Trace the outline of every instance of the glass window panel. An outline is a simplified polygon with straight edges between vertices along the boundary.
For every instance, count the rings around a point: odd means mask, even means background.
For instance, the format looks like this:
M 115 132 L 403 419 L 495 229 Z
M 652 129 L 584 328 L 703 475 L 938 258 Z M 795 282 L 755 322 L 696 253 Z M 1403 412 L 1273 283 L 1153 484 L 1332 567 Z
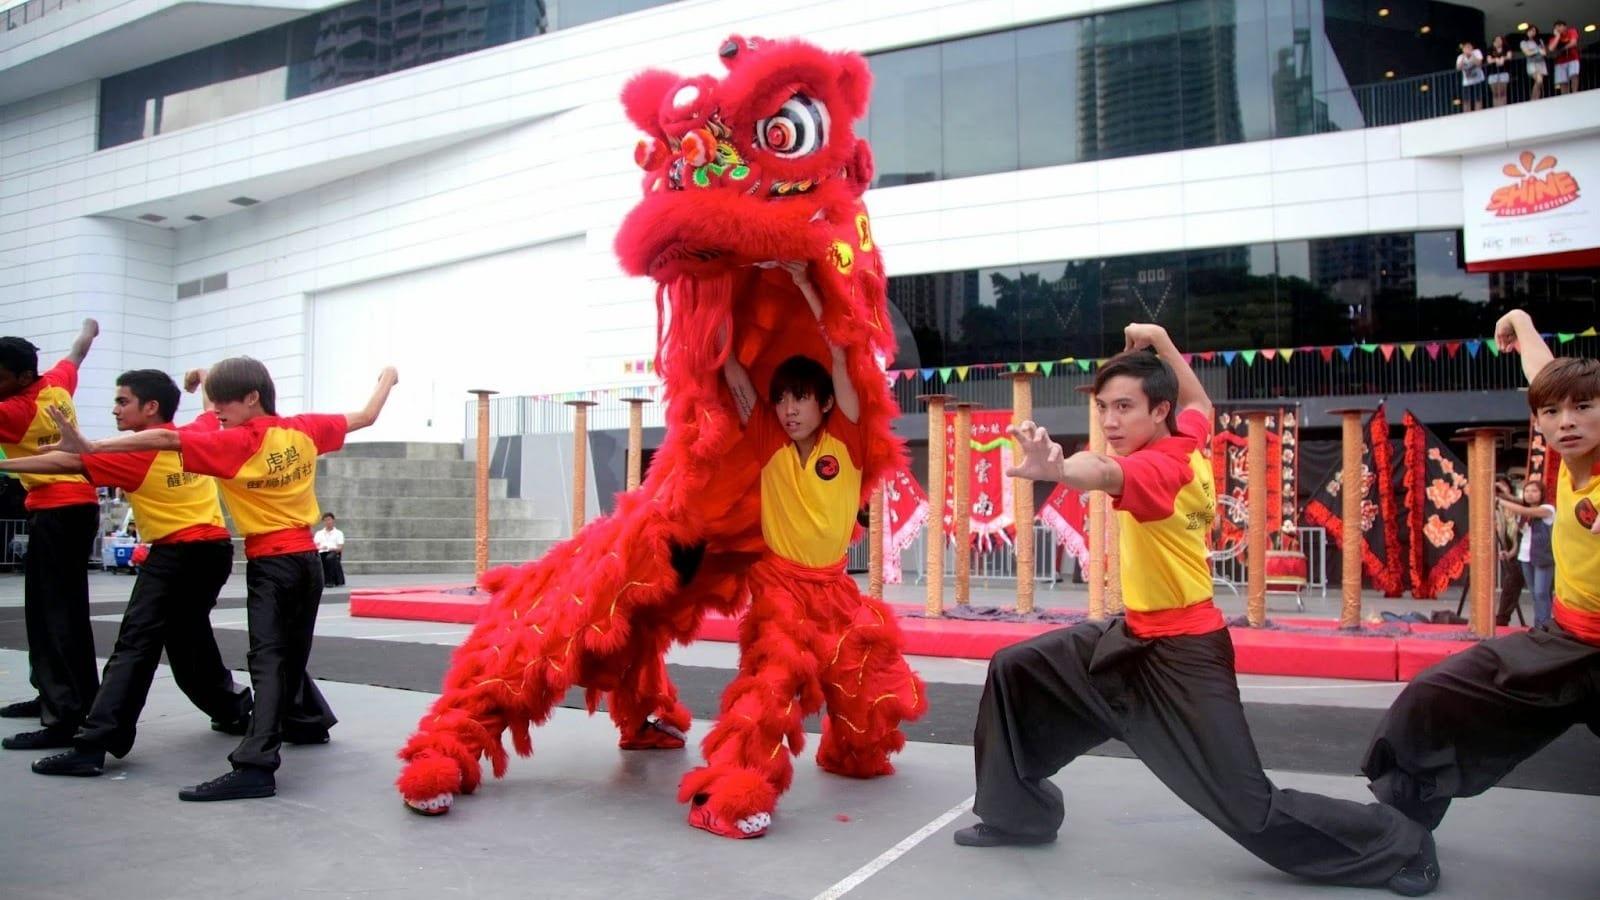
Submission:
M 642 10 L 665 5 L 674 0 L 555 0 L 551 5 L 553 28 L 567 28 Z
M 942 141 L 940 119 L 940 49 L 937 44 L 880 54 L 873 58 L 872 122 L 873 148 L 877 186 L 890 186 L 930 181 L 942 177 Z
M 1021 267 L 1018 277 L 1020 344 L 1019 361 L 1048 360 L 1070 357 L 1089 357 L 1098 355 L 1101 329 L 1099 298 L 1099 262 L 1080 260 Z
M 1180 251 L 1117 257 L 1105 260 L 1100 274 L 1101 322 L 1099 355 L 1110 355 L 1124 348 L 1123 329 L 1130 323 L 1155 323 L 1164 326 L 1180 348 L 1189 346 L 1185 313 L 1186 267 L 1184 253 Z
M 1129 9 L 1093 18 L 1092 71 L 1094 89 L 1093 130 L 1084 137 L 1095 149 L 1094 159 L 1172 151 L 1180 148 L 1181 116 L 1175 129 L 1173 111 L 1179 110 L 1180 74 L 1176 4 Z
M 1075 162 L 1079 160 L 1079 110 L 1094 108 L 1092 103 L 1080 104 L 1079 69 L 1093 62 L 1080 40 L 1081 19 L 1051 24 L 1021 29 L 1016 33 L 1019 164 L 1024 169 Z
M 1187 293 L 1186 319 L 1188 342 L 1182 346 L 1187 350 L 1201 350 L 1272 348 L 1280 345 L 1275 292 L 1276 270 L 1273 244 L 1258 244 L 1188 251 L 1186 261 Z
M 1016 45 L 1014 32 L 1005 32 L 946 42 L 941 45 L 943 167 L 944 177 L 949 178 L 1016 170 L 1018 161 L 1017 84 Z
M 1496 316 L 1489 306 L 1490 294 L 1489 275 L 1465 272 L 1457 231 L 1417 233 L 1414 238 L 1415 254 L 1415 285 L 1418 326 L 1408 339 L 1423 338 L 1456 338 L 1465 335 L 1489 334 L 1492 330 Z

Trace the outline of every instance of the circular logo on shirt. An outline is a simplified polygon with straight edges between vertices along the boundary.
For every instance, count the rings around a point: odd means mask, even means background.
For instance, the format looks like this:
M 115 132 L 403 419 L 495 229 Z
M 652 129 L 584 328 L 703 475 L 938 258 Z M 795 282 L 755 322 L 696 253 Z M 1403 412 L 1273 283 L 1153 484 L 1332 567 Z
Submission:
M 823 481 L 830 481 L 837 477 L 840 471 L 840 465 L 836 457 L 832 455 L 825 455 L 818 459 L 814 467 L 816 473 Z
M 1595 504 L 1588 498 L 1584 498 L 1575 506 L 1575 511 L 1578 522 L 1585 528 L 1592 528 L 1597 518 L 1597 512 Z

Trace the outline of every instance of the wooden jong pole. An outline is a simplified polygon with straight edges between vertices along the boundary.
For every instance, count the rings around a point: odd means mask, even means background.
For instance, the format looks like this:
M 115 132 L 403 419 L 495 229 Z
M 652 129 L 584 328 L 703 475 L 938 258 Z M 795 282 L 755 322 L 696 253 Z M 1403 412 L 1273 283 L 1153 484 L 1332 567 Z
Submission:
M 475 581 L 480 580 L 488 568 L 489 554 L 489 525 L 490 403 L 489 399 L 496 391 L 485 389 L 473 389 L 468 392 L 476 396 L 476 415 L 475 515 L 474 544 Z
M 926 589 L 925 614 L 929 616 L 943 616 L 943 565 L 944 534 L 943 517 L 945 498 L 945 405 L 955 397 L 945 394 L 918 395 L 918 400 L 926 402 L 928 419 L 928 474 L 929 514 L 925 531 L 926 545 Z
M 1355 630 L 1361 628 L 1362 554 L 1361 510 L 1362 496 L 1362 419 L 1372 409 L 1362 408 L 1342 408 L 1328 411 L 1340 417 L 1342 430 L 1341 501 L 1341 567 L 1342 601 L 1339 628 Z
M 1102 492 L 1096 491 L 1089 494 L 1089 526 L 1088 607 L 1089 619 L 1102 620 L 1107 616 L 1106 595 L 1108 497 Z M 1091 452 L 1104 453 L 1106 449 L 1106 441 L 1101 425 L 1099 413 L 1091 395 L 1088 409 L 1089 423 L 1089 448 Z
M 881 600 L 884 594 L 884 529 L 885 485 L 879 484 L 873 491 L 869 504 L 869 523 L 868 534 L 869 546 L 868 595 L 874 599 Z
M 1034 482 L 1028 479 L 1016 478 L 1012 480 L 1015 515 L 1015 537 L 1014 542 L 1017 576 L 1017 612 L 1024 614 L 1033 612 L 1036 568 L 1033 522 L 1034 516 Z M 1020 371 L 1011 374 L 1013 411 L 1012 424 L 1019 425 L 1024 421 L 1031 420 L 1033 415 L 1032 386 L 1035 373 Z
M 653 402 L 647 397 L 627 397 L 623 401 L 629 404 L 629 426 L 628 433 L 626 489 L 630 491 L 638 487 L 642 480 L 642 439 L 643 405 Z
M 1271 413 L 1267 409 L 1244 411 L 1248 423 L 1247 464 L 1247 501 L 1248 523 L 1247 562 L 1247 618 L 1250 626 L 1259 628 L 1265 624 L 1266 604 L 1266 525 L 1268 497 L 1266 421 Z
M 588 412 L 589 408 L 597 405 L 595 401 L 581 400 L 572 400 L 565 403 L 573 408 L 575 413 L 574 429 L 573 484 L 572 509 L 572 535 L 576 535 L 581 529 L 585 521 L 586 505 L 586 469 Z
M 955 428 L 953 453 L 954 509 L 952 542 L 954 547 L 955 573 L 955 600 L 958 605 L 970 605 L 971 547 L 971 452 L 972 412 L 979 404 L 960 402 L 956 404 Z
M 1125 610 L 1122 579 L 1120 548 L 1120 517 L 1114 508 L 1110 496 L 1102 493 L 1100 497 L 1105 507 L 1106 536 L 1105 565 L 1105 607 L 1107 615 L 1114 616 L 1123 614 Z M 1111 456 L 1117 456 L 1115 452 L 1108 447 L 1106 453 Z
M 1495 496 L 1493 490 L 1497 439 L 1513 429 L 1489 427 L 1462 428 L 1456 435 L 1468 441 L 1469 547 L 1469 631 L 1482 638 L 1491 638 L 1494 634 L 1493 599 L 1495 574 L 1498 568 L 1495 555 L 1494 522 Z

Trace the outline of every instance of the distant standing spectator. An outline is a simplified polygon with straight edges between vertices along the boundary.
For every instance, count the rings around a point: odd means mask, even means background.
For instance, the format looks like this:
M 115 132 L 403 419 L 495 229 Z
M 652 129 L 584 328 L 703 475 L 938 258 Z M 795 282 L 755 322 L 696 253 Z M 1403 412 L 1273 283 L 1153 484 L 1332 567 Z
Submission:
M 1462 103 L 1463 111 L 1471 111 L 1483 108 L 1484 83 L 1486 78 L 1484 68 L 1484 57 L 1481 51 L 1476 49 L 1470 41 L 1465 41 L 1460 44 L 1461 52 L 1456 62 L 1456 68 L 1462 74 Z
M 345 584 L 345 578 L 342 566 L 342 551 L 345 541 L 345 535 L 336 526 L 336 517 L 331 512 L 322 516 L 323 528 L 314 533 L 315 544 L 319 554 L 326 586 L 341 586 Z
M 1565 21 L 1557 20 L 1547 46 L 1547 52 L 1554 62 L 1554 83 L 1556 93 L 1571 93 L 1579 90 L 1580 55 L 1578 31 L 1566 25 Z
M 1551 531 L 1556 515 L 1556 508 L 1545 501 L 1543 483 L 1531 479 L 1523 485 L 1521 504 L 1504 494 L 1499 495 L 1499 504 L 1508 512 L 1526 520 L 1521 529 L 1517 559 L 1523 571 L 1524 580 L 1532 594 L 1534 607 L 1534 629 L 1553 619 L 1553 589 L 1555 566 L 1551 541 Z
M 1542 97 L 1543 82 L 1548 72 L 1545 54 L 1545 45 L 1536 26 L 1530 25 L 1526 31 L 1524 39 L 1520 44 L 1520 48 L 1526 60 L 1527 73 L 1532 82 L 1529 98 L 1535 100 Z
M 1512 52 L 1506 46 L 1504 37 L 1498 34 L 1493 37 L 1491 48 L 1486 60 L 1488 73 L 1487 80 L 1491 94 L 1492 105 L 1497 108 L 1506 104 L 1509 84 L 1509 64 L 1514 57 Z

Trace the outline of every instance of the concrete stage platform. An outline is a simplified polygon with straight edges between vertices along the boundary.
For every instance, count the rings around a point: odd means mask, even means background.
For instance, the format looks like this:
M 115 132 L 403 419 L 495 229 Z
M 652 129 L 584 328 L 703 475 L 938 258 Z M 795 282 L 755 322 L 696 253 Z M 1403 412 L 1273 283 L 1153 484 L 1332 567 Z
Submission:
M 1276 618 L 1277 629 L 1231 628 L 1238 672 L 1250 674 L 1355 679 L 1373 681 L 1407 681 L 1426 668 L 1475 644 L 1464 627 L 1400 623 L 1364 627 L 1358 635 L 1338 630 L 1336 619 Z M 921 605 L 893 602 L 909 655 L 986 660 L 1000 649 L 1065 625 L 1062 616 L 1082 616 L 1084 611 L 1053 607 L 1047 611 L 1056 621 L 1005 621 L 923 617 Z M 350 592 L 349 611 L 355 617 L 464 624 L 474 623 L 487 601 L 487 595 L 466 585 L 411 585 L 354 589 Z M 737 642 L 737 621 L 711 612 L 705 619 L 697 639 L 705 641 Z
M 174 799 L 179 786 L 221 773 L 234 740 L 208 731 L 205 718 L 188 706 L 163 667 L 146 709 L 134 752 L 97 779 L 43 778 L 26 771 L 36 753 L 0 752 L 0 896 L 23 898 L 195 898 L 370 897 L 379 898 L 500 897 L 919 900 L 926 898 L 1317 898 L 1391 895 L 1333 889 L 1296 881 L 1256 861 L 1175 799 L 1137 761 L 1090 756 L 1076 761 L 1056 779 L 1072 803 L 1060 843 L 1047 848 L 974 850 L 952 846 L 950 833 L 974 820 L 964 808 L 973 790 L 970 747 L 913 742 L 898 759 L 899 775 L 868 783 L 821 774 L 804 754 L 770 834 L 759 841 L 731 842 L 689 829 L 673 797 L 676 780 L 698 757 L 690 751 L 622 753 L 607 720 L 564 709 L 535 734 L 536 757 L 513 760 L 507 779 L 490 782 L 441 820 L 424 819 L 404 811 L 390 784 L 398 766 L 392 755 L 433 697 L 425 693 L 327 681 L 321 686 L 343 719 L 328 746 L 287 748 L 276 799 L 187 805 Z M 1444 880 L 1437 897 L 1534 900 L 1591 897 L 1600 874 L 1592 849 L 1600 831 L 1600 797 L 1503 789 L 1457 804 L 1438 833 Z M 1275 771 L 1279 784 L 1365 800 L 1360 778 Z M 0 650 L 0 697 L 27 694 L 25 654 Z

